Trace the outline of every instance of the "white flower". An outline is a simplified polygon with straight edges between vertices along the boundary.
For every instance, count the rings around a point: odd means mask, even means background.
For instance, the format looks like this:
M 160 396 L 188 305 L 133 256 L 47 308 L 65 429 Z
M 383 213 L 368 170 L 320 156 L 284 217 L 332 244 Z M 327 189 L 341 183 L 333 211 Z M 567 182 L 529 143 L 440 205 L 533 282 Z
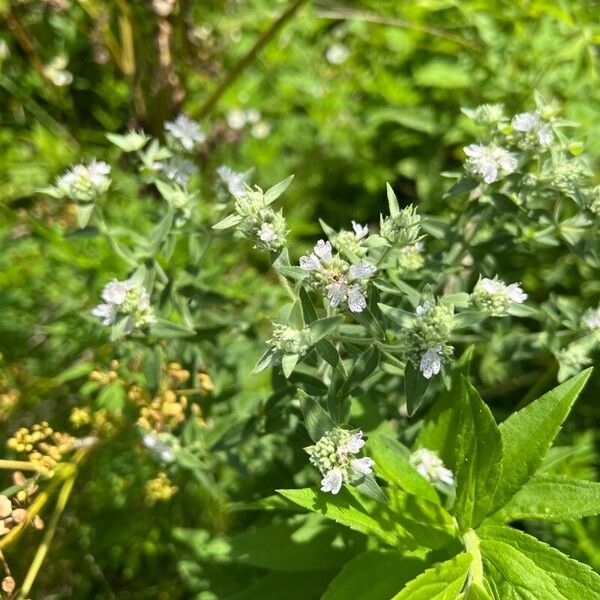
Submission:
M 353 220 L 352 221 L 352 226 L 355 233 L 355 235 L 357 239 L 361 239 L 365 237 L 369 234 L 369 230 L 367 225 L 362 225 Z
M 119 281 L 115 279 L 105 285 L 102 292 L 101 296 L 104 301 L 113 305 L 122 305 L 125 301 L 127 292 L 132 286 L 129 281 Z
M 349 51 L 347 47 L 342 44 L 337 43 L 332 45 L 327 49 L 326 53 L 326 57 L 327 61 L 331 64 L 338 65 L 344 63 L 347 59 L 349 55 Z
M 327 298 L 329 299 L 331 307 L 335 308 L 340 304 L 346 299 L 347 291 L 347 286 L 343 283 L 333 283 L 328 286 L 327 293 Z
M 369 279 L 377 270 L 375 266 L 363 261 L 351 266 L 349 270 L 349 276 L 352 280 L 357 279 Z
M 449 485 L 454 484 L 454 477 L 452 471 L 446 468 L 443 462 L 436 453 L 425 448 L 420 448 L 413 453 L 410 458 L 410 464 L 416 469 L 419 474 L 430 481 L 435 482 L 440 481 Z
M 88 166 L 88 170 L 90 181 L 95 185 L 99 187 L 105 185 L 107 181 L 107 176 L 111 173 L 111 168 L 106 162 L 93 159 Z
M 247 112 L 240 108 L 234 108 L 227 112 L 226 119 L 227 123 L 230 128 L 236 130 L 240 130 L 245 126 L 248 121 Z
M 481 287 L 486 293 L 490 294 L 503 293 L 507 287 L 503 281 L 496 279 L 482 278 L 480 282 Z
M 246 112 L 246 118 L 248 123 L 254 124 L 258 122 L 260 122 L 259 121 L 261 117 L 261 112 L 257 109 L 251 108 L 253 109 L 248 109 Z
M 117 311 L 115 306 L 111 304 L 105 304 L 103 303 L 96 306 L 91 312 L 92 315 L 101 319 L 102 324 L 108 326 L 114 324 L 116 317 Z
M 347 300 L 349 309 L 353 312 L 362 312 L 366 308 L 367 304 L 365 295 L 358 285 L 354 285 L 349 288 L 347 295 Z
M 415 310 L 415 315 L 420 316 L 427 314 L 432 308 L 430 302 L 424 300 L 423 304 L 418 305 Z
M 436 375 L 440 372 L 442 364 L 441 354 L 442 350 L 442 346 L 438 344 L 428 350 L 422 355 L 419 367 L 423 375 L 426 379 L 430 379 L 434 375 Z
M 267 121 L 261 120 L 253 125 L 251 131 L 252 136 L 258 139 L 264 139 L 268 137 L 271 131 L 271 125 Z
M 319 240 L 314 248 L 314 254 L 319 258 L 325 263 L 331 262 L 332 258 L 332 247 L 330 241 Z
M 503 176 L 513 172 L 516 168 L 518 163 L 515 156 L 503 148 L 495 146 L 488 146 L 472 144 L 464 148 L 464 152 L 469 158 L 467 161 L 467 168 L 474 174 L 479 175 L 483 178 L 484 182 L 489 184 L 494 182 Z
M 537 130 L 540 126 L 540 115 L 537 111 L 535 112 L 528 112 L 520 113 L 514 116 L 512 120 L 512 124 L 513 128 L 519 131 L 524 132 L 528 132 L 533 130 Z
M 369 457 L 364 457 L 359 459 L 354 459 L 350 461 L 350 464 L 353 469 L 360 474 L 364 475 L 368 475 L 372 473 L 372 468 L 374 465 L 374 461 Z
M 583 322 L 590 330 L 600 329 L 600 309 L 589 309 L 585 314 L 583 318 Z
M 338 468 L 334 468 L 326 474 L 323 478 L 321 482 L 321 491 L 326 492 L 331 492 L 332 494 L 336 494 L 340 491 L 343 481 L 343 474 Z
M 190 177 L 195 174 L 198 170 L 193 162 L 184 158 L 178 157 L 173 157 L 168 161 L 158 163 L 159 169 L 163 172 L 167 179 L 174 182 L 183 187 L 187 186 Z
M 311 255 L 302 256 L 299 261 L 300 267 L 304 270 L 308 271 L 317 270 L 322 266 L 319 260 L 314 254 L 309 254 Z
M 258 233 L 258 237 L 259 237 L 261 241 L 268 243 L 277 240 L 278 237 L 269 223 L 263 223 Z
M 551 144 L 553 140 L 553 133 L 551 127 L 548 125 L 544 125 L 537 131 L 539 144 L 546 147 Z
M 178 140 L 185 149 L 189 151 L 194 149 L 196 145 L 205 141 L 206 136 L 201 130 L 198 123 L 183 114 L 179 114 L 175 120 L 165 123 L 165 128 L 174 138 Z
M 146 432 L 143 436 L 142 440 L 144 445 L 149 449 L 151 449 L 155 448 L 158 443 L 158 441 L 157 437 Z
M 358 453 L 364 445 L 365 441 L 363 438 L 363 432 L 359 430 L 359 431 L 351 435 L 347 442 L 346 442 L 345 446 L 348 452 L 354 454 Z
M 519 283 L 512 283 L 506 287 L 505 293 L 508 298 L 512 301 L 519 304 L 523 303 L 527 299 L 528 295 L 523 291 Z
M 244 178 L 243 174 L 232 170 L 232 169 L 225 165 L 221 165 L 216 171 L 222 182 L 226 185 L 230 194 L 237 198 L 245 197 L 247 192 L 246 191 L 244 183 Z

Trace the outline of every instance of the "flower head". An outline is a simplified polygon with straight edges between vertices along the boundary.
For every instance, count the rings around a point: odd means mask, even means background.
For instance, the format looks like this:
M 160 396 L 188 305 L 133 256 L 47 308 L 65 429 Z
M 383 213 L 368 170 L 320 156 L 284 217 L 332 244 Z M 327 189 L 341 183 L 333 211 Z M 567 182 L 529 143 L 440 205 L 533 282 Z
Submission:
M 232 170 L 231 168 L 225 165 L 222 165 L 216 169 L 217 174 L 222 182 L 227 186 L 229 193 L 235 197 L 242 197 L 246 196 L 245 180 L 243 174 Z
M 441 482 L 452 486 L 454 482 L 454 477 L 452 471 L 446 468 L 443 462 L 436 453 L 425 448 L 420 448 L 413 453 L 410 458 L 410 463 L 417 471 L 423 477 L 432 482 Z
M 465 166 L 470 173 L 481 177 L 485 183 L 490 184 L 502 178 L 516 170 L 518 162 L 516 156 L 505 149 L 501 147 L 493 145 L 488 146 L 477 144 L 472 144 L 464 148 L 464 152 L 468 156 Z
M 56 180 L 55 188 L 62 195 L 72 199 L 77 202 L 93 202 L 108 190 L 110 183 L 109 175 L 111 170 L 109 165 L 102 161 L 94 160 L 87 164 L 79 164 L 72 167 Z
M 524 302 L 528 296 L 522 289 L 520 283 L 513 283 L 508 285 L 503 281 L 497 278 L 482 278 L 477 283 L 471 296 L 471 300 L 475 308 L 486 312 L 493 316 L 502 316 L 506 314 L 511 304 L 514 303 L 520 304 Z
M 434 375 L 439 374 L 442 366 L 442 354 L 443 348 L 441 344 L 439 344 L 429 349 L 422 355 L 419 366 L 420 371 L 426 379 L 430 379 Z
M 178 144 L 184 149 L 188 151 L 192 151 L 200 144 L 205 141 L 206 136 L 201 130 L 199 124 L 182 113 L 177 116 L 175 120 L 165 123 L 165 129 Z

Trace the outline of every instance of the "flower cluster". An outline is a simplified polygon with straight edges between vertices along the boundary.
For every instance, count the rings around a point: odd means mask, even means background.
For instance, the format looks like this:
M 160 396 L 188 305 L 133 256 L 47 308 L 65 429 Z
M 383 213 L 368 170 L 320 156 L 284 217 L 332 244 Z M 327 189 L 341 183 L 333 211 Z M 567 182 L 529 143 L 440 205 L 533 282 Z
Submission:
M 527 294 L 524 293 L 519 283 L 513 283 L 508 285 L 503 281 L 495 277 L 494 279 L 484 278 L 480 279 L 476 285 L 471 296 L 471 301 L 474 307 L 491 315 L 497 317 L 506 315 L 508 310 L 513 303 L 522 304 L 527 298 Z
M 206 136 L 200 128 L 197 122 L 183 114 L 179 114 L 175 120 L 166 123 L 165 127 L 170 145 L 188 152 L 194 151 L 198 146 L 206 140 Z
M 148 481 L 145 487 L 147 502 L 151 505 L 158 501 L 169 501 L 172 497 L 178 490 L 177 486 L 173 485 L 170 480 L 164 472 L 160 472 L 158 476 Z
M 400 274 L 405 274 L 419 270 L 424 266 L 425 260 L 423 255 L 424 245 L 423 241 L 417 241 L 415 244 L 409 245 L 402 248 L 398 257 L 397 267 Z
M 313 446 L 305 448 L 310 458 L 310 462 L 317 467 L 323 476 L 321 483 L 321 490 L 335 494 L 339 492 L 344 482 L 351 482 L 371 473 L 374 462 L 370 457 L 352 458 L 359 453 L 365 442 L 362 431 L 352 432 L 341 429 L 335 429 L 325 433 Z
M 185 396 L 178 396 L 175 390 L 167 389 L 162 392 L 152 399 L 149 405 L 141 407 L 137 423 L 145 430 L 159 431 L 163 429 L 172 429 L 184 421 L 188 404 Z
M 69 434 L 54 431 L 46 421 L 35 425 L 30 429 L 21 426 L 8 441 L 7 446 L 16 452 L 27 454 L 28 460 L 44 471 L 51 473 L 64 455 L 73 449 L 75 440 Z
M 110 326 L 115 324 L 119 318 L 124 332 L 125 336 L 137 328 L 142 328 L 156 322 L 150 303 L 147 291 L 132 279 L 122 281 L 114 280 L 105 285 L 101 295 L 103 302 L 93 309 L 92 314 L 100 319 L 104 325 Z
M 345 251 L 360 258 L 365 257 L 367 250 L 363 243 L 364 239 L 369 235 L 369 231 L 368 226 L 359 224 L 355 221 L 352 221 L 352 225 L 353 231 L 343 230 L 341 231 L 335 236 L 334 243 L 337 249 Z
M 111 169 L 109 165 L 102 161 L 94 160 L 87 164 L 79 164 L 72 167 L 56 180 L 55 189 L 61 196 L 69 198 L 77 202 L 86 203 L 91 203 L 95 201 L 107 191 L 111 181 L 109 177 Z
M 454 477 L 452 471 L 445 467 L 443 462 L 435 452 L 425 448 L 420 448 L 410 455 L 410 464 L 416 469 L 419 474 L 431 482 L 434 483 L 440 482 L 449 485 L 454 485 Z
M 504 148 L 493 144 L 488 145 L 476 144 L 472 144 L 464 148 L 464 151 L 467 156 L 465 167 L 468 172 L 473 175 L 481 178 L 485 183 L 490 184 L 515 171 L 517 167 L 518 163 L 516 156 Z
M 278 352 L 284 354 L 295 354 L 302 355 L 309 349 L 311 342 L 310 330 L 307 326 L 300 330 L 278 323 L 273 323 L 273 333 L 271 339 L 267 341 L 273 352 Z
M 236 198 L 245 196 L 246 194 L 245 177 L 243 173 L 237 172 L 225 165 L 221 165 L 216 171 L 218 176 L 222 183 L 226 186 L 229 193 Z
M 18 490 L 12 497 L 2 494 L 0 496 L 0 537 L 4 535 L 12 528 L 26 521 L 28 516 L 27 511 L 23 506 L 27 506 L 38 491 L 38 485 L 33 481 L 28 482 L 22 472 L 17 471 L 13 475 L 13 481 Z M 31 524 L 38 530 L 43 529 L 44 523 L 42 519 L 37 514 L 31 517 Z
M 365 260 L 351 265 L 338 254 L 333 255 L 331 243 L 320 239 L 314 247 L 313 254 L 300 257 L 300 267 L 310 273 L 309 285 L 314 289 L 322 293 L 329 301 L 331 307 L 337 307 L 345 303 L 351 312 L 362 312 L 366 307 L 366 289 L 368 280 L 376 273 L 376 267 Z
M 419 242 L 421 218 L 418 214 L 415 207 L 411 206 L 395 211 L 387 217 L 380 216 L 380 234 L 389 244 L 400 247 L 414 244 Z
M 428 379 L 440 373 L 445 359 L 452 355 L 453 348 L 447 343 L 453 330 L 455 323 L 453 306 L 425 301 L 416 307 L 415 315 L 410 326 L 403 333 L 405 346 L 408 360 L 418 367 L 424 377 Z
M 542 122 L 542 118 L 539 111 L 532 111 L 516 114 L 513 118 L 511 122 L 517 145 L 524 150 L 534 149 L 538 146 L 547 147 L 552 143 L 554 137 L 551 126 L 547 123 Z

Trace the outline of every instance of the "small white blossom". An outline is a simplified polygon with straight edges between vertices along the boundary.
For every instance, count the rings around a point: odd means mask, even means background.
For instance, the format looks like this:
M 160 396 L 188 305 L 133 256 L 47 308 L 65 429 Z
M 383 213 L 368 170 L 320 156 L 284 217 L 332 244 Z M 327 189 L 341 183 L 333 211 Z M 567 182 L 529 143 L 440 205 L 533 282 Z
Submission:
M 442 482 L 448 485 L 453 485 L 454 481 L 454 477 L 452 471 L 446 468 L 443 462 L 436 453 L 425 448 L 420 448 L 413 453 L 410 458 L 410 462 L 420 475 L 432 482 Z
M 240 108 L 234 108 L 227 112 L 226 119 L 227 123 L 230 128 L 236 130 L 241 130 L 248 122 L 247 112 Z
M 330 492 L 335 495 L 340 491 L 343 481 L 343 474 L 338 468 L 334 468 L 326 474 L 323 478 L 321 482 L 321 491 L 326 492 Z
M 523 112 L 525 113 L 520 113 L 514 116 L 512 120 L 512 124 L 513 128 L 519 131 L 524 132 L 528 132 L 533 130 L 537 130 L 540 126 L 540 114 L 537 112 Z
M 589 309 L 584 315 L 582 320 L 584 325 L 591 330 L 600 329 L 600 307 L 595 309 Z
M 359 430 L 359 431 L 351 435 L 345 445 L 348 452 L 354 454 L 358 453 L 365 444 L 365 440 L 363 438 L 363 432 Z
M 309 255 L 300 257 L 299 263 L 301 268 L 307 271 L 318 270 L 321 265 L 319 259 L 313 254 Z
M 377 270 L 375 266 L 369 263 L 363 261 L 359 263 L 352 265 L 349 270 L 349 275 L 351 279 L 369 279 Z
M 518 163 L 517 159 L 514 155 L 503 148 L 491 145 L 487 146 L 476 144 L 472 144 L 464 148 L 465 154 L 469 157 L 467 161 L 467 168 L 470 172 L 483 178 L 484 182 L 489 184 L 494 182 L 504 176 L 513 172 L 516 168 Z
M 539 143 L 543 146 L 549 146 L 553 141 L 553 135 L 552 128 L 548 125 L 544 125 L 538 130 L 537 134 Z
M 270 224 L 266 223 L 263 223 L 258 233 L 259 238 L 264 242 L 272 242 L 278 239 L 277 235 L 274 231 Z
M 415 313 L 417 316 L 421 316 L 426 314 L 431 311 L 432 307 L 430 302 L 424 300 L 423 304 L 418 305 L 415 310 Z
M 441 371 L 442 361 L 441 357 L 442 349 L 442 345 L 437 345 L 428 350 L 422 355 L 419 367 L 421 372 L 426 379 L 430 379 L 433 375 L 437 375 Z
M 165 123 L 165 130 L 169 132 L 181 145 L 186 150 L 191 151 L 199 144 L 205 141 L 206 136 L 200 129 L 199 124 L 182 113 L 178 115 L 175 120 Z
M 332 247 L 330 241 L 319 240 L 314 248 L 314 254 L 319 258 L 325 263 L 331 262 L 332 258 Z
M 519 283 L 511 283 L 506 288 L 506 296 L 512 301 L 519 304 L 523 303 L 527 299 L 528 295 L 523 291 Z
M 221 165 L 216 171 L 220 179 L 227 187 L 230 194 L 237 198 L 245 197 L 247 193 L 244 183 L 244 178 L 243 174 L 232 170 L 232 169 L 225 165 Z
M 108 326 L 114 324 L 116 318 L 117 310 L 115 306 L 110 304 L 105 304 L 103 303 L 96 306 L 91 312 L 92 315 L 101 319 L 102 324 Z
M 358 473 L 362 475 L 368 475 L 373 472 L 372 468 L 374 464 L 374 460 L 369 457 L 362 457 L 364 458 L 350 460 L 351 467 Z
M 496 279 L 482 278 L 480 284 L 483 290 L 489 294 L 504 293 L 506 286 L 501 280 Z
M 348 289 L 344 283 L 333 283 L 328 286 L 327 297 L 330 301 L 330 305 L 335 308 L 341 304 L 346 298 L 347 293 Z
M 125 301 L 128 290 L 133 286 L 130 280 L 124 281 L 119 281 L 115 279 L 105 285 L 102 292 L 101 297 L 106 302 L 115 305 L 122 305 Z
M 369 230 L 367 225 L 362 225 L 353 220 L 352 221 L 352 226 L 355 233 L 355 235 L 357 239 L 361 239 L 365 237 L 369 234 Z
M 363 291 L 356 285 L 352 285 L 348 290 L 347 294 L 347 298 L 348 306 L 351 312 L 362 312 L 366 308 L 367 304 L 365 295 Z
M 332 45 L 327 49 L 326 53 L 326 57 L 327 61 L 331 64 L 338 65 L 344 63 L 348 58 L 350 53 L 348 49 L 345 45 L 338 43 Z
M 258 139 L 264 139 L 268 137 L 271 131 L 271 125 L 267 121 L 261 120 L 253 125 L 251 131 L 252 136 Z

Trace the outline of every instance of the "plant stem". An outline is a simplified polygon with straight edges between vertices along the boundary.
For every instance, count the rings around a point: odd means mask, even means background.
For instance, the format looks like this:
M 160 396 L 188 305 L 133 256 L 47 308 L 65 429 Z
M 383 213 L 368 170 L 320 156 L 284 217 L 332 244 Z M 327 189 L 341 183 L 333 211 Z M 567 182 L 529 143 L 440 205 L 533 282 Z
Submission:
M 25 461 L 9 460 L 4 459 L 0 459 L 0 469 L 13 470 L 18 470 L 35 471 L 39 473 L 45 474 L 46 471 L 33 463 Z
M 209 96 L 199 110 L 196 116 L 200 119 L 206 117 L 216 105 L 225 92 L 234 82 L 238 77 L 253 61 L 262 49 L 294 15 L 298 10 L 307 0 L 295 0 L 270 26 L 256 41 L 247 53 L 239 59 L 221 82 Z
M 469 530 L 464 534 L 463 539 L 467 552 L 472 555 L 472 562 L 469 573 L 469 584 L 483 585 L 483 568 L 482 557 L 480 549 L 480 541 L 475 531 L 473 530 Z

